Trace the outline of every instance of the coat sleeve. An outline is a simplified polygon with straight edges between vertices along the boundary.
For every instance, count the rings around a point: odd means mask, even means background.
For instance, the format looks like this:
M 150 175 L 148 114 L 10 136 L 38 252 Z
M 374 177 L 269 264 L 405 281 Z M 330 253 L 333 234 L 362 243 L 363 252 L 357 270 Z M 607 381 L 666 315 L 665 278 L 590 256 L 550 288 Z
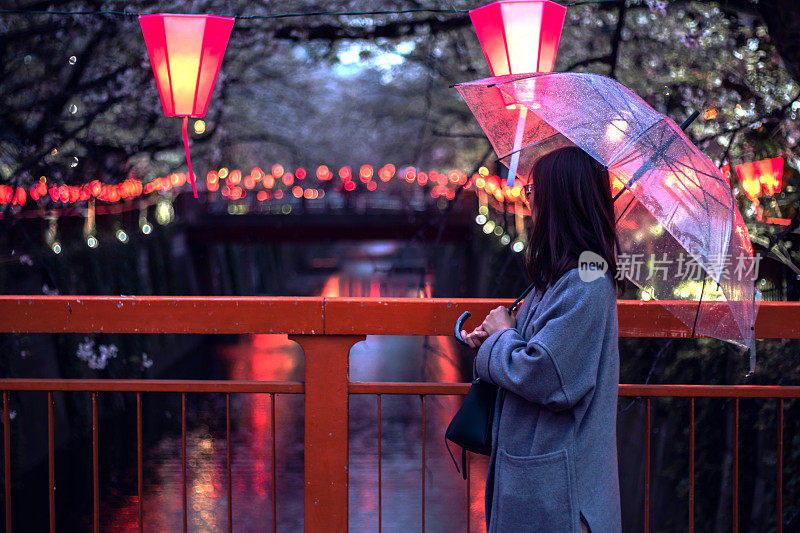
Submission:
M 572 408 L 595 387 L 600 359 L 602 353 L 607 321 L 615 317 L 616 296 L 613 282 L 609 276 L 590 282 L 581 282 L 574 271 L 564 275 L 550 289 L 551 294 L 539 304 L 545 306 L 534 323 L 534 334 L 527 342 L 515 328 L 508 328 L 495 332 L 484 340 L 476 356 L 475 371 L 480 378 L 487 380 L 530 401 L 556 411 Z

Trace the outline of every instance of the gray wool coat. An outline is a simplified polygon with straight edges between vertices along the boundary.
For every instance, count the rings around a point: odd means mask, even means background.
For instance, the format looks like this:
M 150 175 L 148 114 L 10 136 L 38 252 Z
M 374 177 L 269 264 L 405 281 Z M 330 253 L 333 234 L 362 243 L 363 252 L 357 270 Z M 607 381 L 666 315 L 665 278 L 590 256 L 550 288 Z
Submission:
M 517 326 L 494 332 L 484 340 L 475 359 L 474 370 L 478 376 L 499 386 L 492 429 L 492 451 L 486 479 L 485 503 L 487 532 L 579 533 L 582 516 L 592 533 L 617 533 L 621 531 L 621 520 L 616 439 L 616 423 L 619 374 L 617 307 L 614 280 L 609 272 L 593 281 L 582 281 L 578 268 L 573 268 L 545 290 L 529 292 L 516 317 Z

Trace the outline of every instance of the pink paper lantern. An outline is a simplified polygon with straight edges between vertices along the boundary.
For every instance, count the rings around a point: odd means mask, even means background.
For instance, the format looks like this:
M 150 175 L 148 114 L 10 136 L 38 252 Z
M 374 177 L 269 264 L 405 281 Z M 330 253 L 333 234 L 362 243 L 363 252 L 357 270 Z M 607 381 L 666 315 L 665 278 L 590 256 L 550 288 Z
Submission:
M 234 21 L 234 18 L 206 15 L 153 14 L 140 16 L 139 19 L 165 114 L 169 116 L 180 116 L 201 117 L 205 115 Z
M 771 196 L 781 191 L 782 185 L 782 179 L 784 167 L 784 157 L 773 158 L 737 165 L 735 169 L 745 193 L 750 200 L 754 200 L 763 194 L 769 196 Z
M 189 155 L 187 127 L 188 117 L 201 117 L 205 115 L 235 18 L 206 15 L 163 14 L 140 15 L 140 22 L 165 115 L 183 117 L 183 135 L 191 184 L 196 199 L 197 193 Z
M 470 11 L 470 16 L 493 76 L 523 73 L 552 72 L 567 7 L 548 0 L 499 0 Z
M 499 0 L 470 11 L 470 17 L 493 76 L 526 73 L 539 73 L 552 72 L 567 7 L 548 0 Z M 521 147 L 526 125 L 527 109 L 498 90 L 507 108 L 511 110 L 518 110 L 517 124 L 507 182 L 509 188 L 514 185 Z M 532 82 L 527 86 L 534 98 L 536 93 L 536 83 Z

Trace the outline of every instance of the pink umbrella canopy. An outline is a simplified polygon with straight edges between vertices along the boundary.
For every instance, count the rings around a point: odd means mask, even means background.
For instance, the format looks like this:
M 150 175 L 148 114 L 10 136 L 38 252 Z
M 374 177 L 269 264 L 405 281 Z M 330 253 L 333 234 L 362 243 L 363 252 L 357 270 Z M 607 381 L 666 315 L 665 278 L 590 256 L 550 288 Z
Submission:
M 676 122 L 652 109 L 643 99 L 616 81 L 599 75 L 583 73 L 548 73 L 500 76 L 456 85 L 503 163 L 509 166 L 522 107 L 527 109 L 516 175 L 525 183 L 536 158 L 560 146 L 578 146 L 608 169 L 614 196 L 620 247 L 617 259 L 621 272 L 642 290 L 643 298 L 657 300 L 695 333 L 724 340 L 749 350 L 751 374 L 755 366 L 754 323 L 761 296 L 754 283 L 758 266 L 748 234 L 729 185 L 721 170 L 688 139 Z

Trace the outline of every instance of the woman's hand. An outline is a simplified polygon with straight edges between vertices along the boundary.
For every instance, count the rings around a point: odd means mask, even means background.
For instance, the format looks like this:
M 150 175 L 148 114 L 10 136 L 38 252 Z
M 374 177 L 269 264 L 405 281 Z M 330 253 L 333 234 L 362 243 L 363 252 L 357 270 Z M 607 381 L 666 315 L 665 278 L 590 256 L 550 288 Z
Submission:
M 489 313 L 481 325 L 481 329 L 487 333 L 487 336 L 504 329 L 516 327 L 516 318 L 509 313 L 508 309 L 500 305 Z
M 479 326 L 469 333 L 462 329 L 461 332 L 462 337 L 466 342 L 473 350 L 477 351 L 482 343 L 489 335 Z

